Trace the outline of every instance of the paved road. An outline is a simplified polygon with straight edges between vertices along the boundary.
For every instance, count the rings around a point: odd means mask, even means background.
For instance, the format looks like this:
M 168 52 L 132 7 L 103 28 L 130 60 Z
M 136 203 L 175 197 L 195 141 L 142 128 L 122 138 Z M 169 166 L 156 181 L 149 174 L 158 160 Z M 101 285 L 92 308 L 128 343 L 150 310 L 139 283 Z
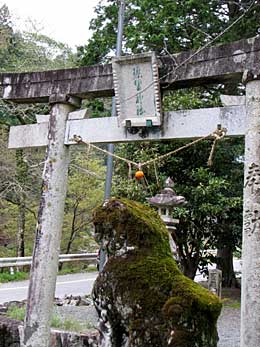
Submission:
M 90 294 L 95 279 L 97 275 L 96 271 L 91 273 L 86 273 L 74 274 L 59 276 L 58 277 L 56 285 L 56 290 L 55 297 L 63 297 L 66 295 L 83 295 Z M 0 284 L 0 304 L 8 301 L 12 301 L 16 300 L 19 301 L 23 300 L 27 298 L 28 285 L 29 281 L 20 281 L 18 282 L 12 282 L 8 283 Z
M 59 276 L 58 277 L 55 296 L 58 297 L 63 297 L 66 295 L 83 295 L 90 294 L 94 281 L 97 276 L 97 271 L 92 273 L 86 273 L 74 274 Z M 20 281 L 18 282 L 14 282 L 2 284 L 0 282 L 0 304 L 9 301 L 17 300 L 18 301 L 23 300 L 27 298 L 28 281 Z M 241 260 L 234 259 L 234 267 L 235 271 L 241 271 Z M 196 282 L 206 280 L 202 275 L 198 274 L 195 279 Z M 211 268 L 215 268 L 214 264 Z

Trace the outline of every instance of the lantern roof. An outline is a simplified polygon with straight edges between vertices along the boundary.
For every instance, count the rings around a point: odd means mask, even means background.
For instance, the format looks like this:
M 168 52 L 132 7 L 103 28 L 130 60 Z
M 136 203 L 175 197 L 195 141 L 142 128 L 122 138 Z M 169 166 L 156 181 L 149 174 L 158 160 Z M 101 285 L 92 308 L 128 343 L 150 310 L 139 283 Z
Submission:
M 154 206 L 161 207 L 171 207 L 182 206 L 188 203 L 187 202 L 185 198 L 185 197 L 177 195 L 173 189 L 174 183 L 170 177 L 168 177 L 165 182 L 165 187 L 161 192 L 157 194 L 153 197 L 147 199 L 150 204 Z

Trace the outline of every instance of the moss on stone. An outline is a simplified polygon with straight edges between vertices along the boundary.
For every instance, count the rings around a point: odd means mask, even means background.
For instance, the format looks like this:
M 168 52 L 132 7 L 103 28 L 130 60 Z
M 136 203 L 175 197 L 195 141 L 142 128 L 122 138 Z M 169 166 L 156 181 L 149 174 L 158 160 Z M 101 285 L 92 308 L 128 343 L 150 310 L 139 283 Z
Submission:
M 170 249 L 167 229 L 156 212 L 150 208 L 135 202 L 124 199 L 111 199 L 105 207 L 98 208 L 94 214 L 94 221 L 99 241 L 103 238 L 109 240 L 111 257 L 96 282 L 93 295 L 97 298 L 101 292 L 103 303 L 107 303 L 106 309 L 109 315 L 114 317 L 116 313 L 109 313 L 109 307 L 114 307 L 110 310 L 117 311 L 117 315 L 123 323 L 125 334 L 129 336 L 130 346 L 217 347 L 217 337 L 216 322 L 221 310 L 221 303 L 216 296 L 183 275 L 172 257 Z M 116 252 L 127 244 L 130 250 L 120 256 Z M 130 314 L 126 315 L 120 311 L 124 310 L 123 305 Z M 120 346 L 118 343 L 111 346 Z
M 148 251 L 154 255 L 155 253 L 169 255 L 171 254 L 168 236 L 168 232 L 164 224 L 155 211 L 148 207 L 139 203 L 121 198 L 123 199 L 111 199 L 109 203 L 104 207 L 103 206 L 95 210 L 93 217 L 93 222 L 96 227 L 97 233 L 101 228 L 101 235 L 97 238 L 110 237 L 120 243 L 120 239 L 125 240 L 127 237 L 128 244 L 143 252 Z

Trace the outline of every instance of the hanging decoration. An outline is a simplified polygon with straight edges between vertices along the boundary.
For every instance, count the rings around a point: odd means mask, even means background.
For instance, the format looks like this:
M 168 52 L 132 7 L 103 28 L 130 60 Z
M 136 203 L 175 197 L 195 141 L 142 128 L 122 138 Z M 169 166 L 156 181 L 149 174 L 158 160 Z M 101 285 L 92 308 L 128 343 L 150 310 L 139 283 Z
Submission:
M 164 160 L 169 157 L 175 155 L 175 154 L 200 142 L 203 140 L 208 139 L 213 137 L 214 139 L 210 153 L 208 162 L 208 166 L 211 166 L 213 161 L 213 155 L 216 147 L 217 141 L 221 140 L 227 133 L 227 129 L 220 126 L 219 124 L 217 128 L 213 133 L 195 140 L 185 145 L 167 153 L 145 162 L 138 163 L 126 158 L 121 157 L 97 146 L 88 142 L 82 140 L 81 136 L 74 135 L 73 140 L 78 143 L 87 144 L 89 152 L 90 147 L 95 149 L 106 154 L 110 155 L 119 160 L 126 162 L 128 165 L 129 171 L 128 176 L 131 177 L 131 171 L 132 165 L 137 167 L 139 169 L 135 173 L 135 177 L 139 182 L 143 177 L 145 180 L 145 175 L 142 169 L 144 166 L 148 166 L 157 162 Z

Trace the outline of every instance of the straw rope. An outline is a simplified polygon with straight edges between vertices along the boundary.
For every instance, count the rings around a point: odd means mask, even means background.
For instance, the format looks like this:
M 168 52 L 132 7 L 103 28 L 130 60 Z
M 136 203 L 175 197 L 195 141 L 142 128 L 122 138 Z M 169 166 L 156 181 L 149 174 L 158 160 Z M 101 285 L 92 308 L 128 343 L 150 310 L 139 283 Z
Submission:
M 227 128 L 218 127 L 214 132 L 210 134 L 195 140 L 187 144 L 167 153 L 149 160 L 144 162 L 136 162 L 126 158 L 124 158 L 116 154 L 112 153 L 93 144 L 89 142 L 83 141 L 82 136 L 74 135 L 72 140 L 80 144 L 84 144 L 88 146 L 88 152 L 90 147 L 98 151 L 111 156 L 119 160 L 123 161 L 127 163 L 129 168 L 133 165 L 140 170 L 144 167 L 149 165 L 163 160 L 169 157 L 202 141 L 209 138 L 214 138 L 208 161 L 208 165 L 211 166 L 213 161 L 213 155 L 216 147 L 216 143 L 225 136 L 227 132 Z

